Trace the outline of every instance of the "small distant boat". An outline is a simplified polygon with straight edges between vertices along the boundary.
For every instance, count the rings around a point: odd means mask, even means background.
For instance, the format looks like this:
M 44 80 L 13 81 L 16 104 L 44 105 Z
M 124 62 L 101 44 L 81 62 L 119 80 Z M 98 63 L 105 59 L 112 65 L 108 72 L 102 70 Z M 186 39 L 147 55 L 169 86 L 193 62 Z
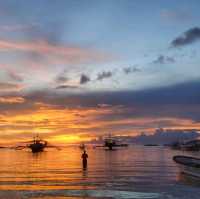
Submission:
M 79 146 L 79 147 L 81 150 L 85 150 L 86 148 L 85 144 L 83 143 L 82 142 Z
M 178 155 L 180 156 L 174 156 L 173 159 L 179 166 L 181 173 L 182 173 L 192 176 L 200 178 L 200 159 L 188 156 L 184 156 Z
M 108 136 L 104 138 L 104 144 L 99 146 L 95 146 L 98 147 L 104 147 L 109 149 L 107 150 L 112 150 L 117 147 L 127 147 L 128 145 L 127 143 L 123 143 L 119 142 L 120 141 L 115 138 L 111 136 L 111 134 L 108 135 Z

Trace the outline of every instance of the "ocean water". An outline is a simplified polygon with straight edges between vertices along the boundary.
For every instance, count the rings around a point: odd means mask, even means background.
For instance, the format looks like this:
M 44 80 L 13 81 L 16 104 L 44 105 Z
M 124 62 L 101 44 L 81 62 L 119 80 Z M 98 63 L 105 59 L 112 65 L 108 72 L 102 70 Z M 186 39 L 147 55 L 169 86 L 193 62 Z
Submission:
M 105 150 L 102 148 L 95 148 L 89 147 L 87 150 L 89 156 L 88 163 L 88 167 L 85 171 L 82 167 L 81 150 L 76 146 L 64 147 L 59 151 L 52 149 L 48 149 L 44 152 L 37 154 L 33 154 L 29 151 L 23 150 L 19 151 L 6 149 L 0 149 L 0 198 L 5 199 L 74 199 L 78 198 L 91 199 L 97 198 L 130 199 L 191 199 L 200 199 L 200 186 L 198 180 L 181 175 L 177 165 L 172 161 L 172 157 L 179 154 L 199 156 L 199 153 L 191 154 L 184 152 L 172 150 L 168 148 L 162 147 L 129 146 L 129 147 L 111 151 Z

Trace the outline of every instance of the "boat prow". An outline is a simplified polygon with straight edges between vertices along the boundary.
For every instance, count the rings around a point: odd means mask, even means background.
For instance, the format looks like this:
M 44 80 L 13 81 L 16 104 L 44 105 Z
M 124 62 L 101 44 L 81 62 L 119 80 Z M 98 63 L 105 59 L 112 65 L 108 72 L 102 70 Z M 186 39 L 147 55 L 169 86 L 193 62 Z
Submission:
M 178 155 L 180 156 L 174 156 L 173 159 L 179 166 L 180 168 L 181 173 L 182 173 L 196 177 L 200 178 L 200 159 L 193 157 L 188 156 L 184 156 Z

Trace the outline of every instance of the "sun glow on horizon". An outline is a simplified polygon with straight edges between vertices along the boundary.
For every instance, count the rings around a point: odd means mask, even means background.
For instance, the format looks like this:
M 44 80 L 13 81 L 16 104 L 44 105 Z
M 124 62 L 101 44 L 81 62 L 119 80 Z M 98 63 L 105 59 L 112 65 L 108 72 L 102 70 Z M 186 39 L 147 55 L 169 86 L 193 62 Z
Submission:
M 112 132 L 113 136 L 134 136 L 143 132 L 150 134 L 154 132 L 155 128 L 159 127 L 179 129 L 200 129 L 200 122 L 195 122 L 191 119 L 172 117 L 158 117 L 142 116 L 126 118 L 128 117 L 121 117 L 126 113 L 127 109 L 122 106 L 105 106 L 89 107 L 65 108 L 48 104 L 40 103 L 35 104 L 32 107 L 23 111 L 14 110 L 0 115 L 0 127 L 2 134 L 0 134 L 0 143 L 4 143 L 8 142 L 13 143 L 29 140 L 33 138 L 37 134 L 39 134 L 41 138 L 52 143 L 75 143 L 86 142 Z M 27 100 L 22 103 L 29 103 Z M 133 109 L 133 112 L 138 110 Z
M 92 139 L 88 137 L 82 137 L 78 135 L 58 135 L 56 136 L 55 136 L 49 139 L 51 141 L 53 141 L 57 143 L 64 143 L 69 144 L 74 143 L 78 143 L 86 141 L 90 141 Z

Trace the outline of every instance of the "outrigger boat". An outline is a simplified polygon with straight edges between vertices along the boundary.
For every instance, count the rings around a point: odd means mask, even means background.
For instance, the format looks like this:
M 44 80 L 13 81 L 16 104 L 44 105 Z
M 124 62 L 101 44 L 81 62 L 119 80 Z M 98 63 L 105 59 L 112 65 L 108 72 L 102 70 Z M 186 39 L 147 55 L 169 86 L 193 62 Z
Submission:
M 113 150 L 113 148 L 120 147 L 126 147 L 129 145 L 125 143 L 119 143 L 119 141 L 117 141 L 117 139 L 111 136 L 111 134 L 108 135 L 108 136 L 104 138 L 104 145 L 96 146 L 97 147 L 104 147 L 109 149 L 107 150 Z
M 178 155 L 180 156 L 174 156 L 173 159 L 179 166 L 181 173 L 196 177 L 200 178 L 200 159 L 198 158 L 188 156 L 184 156 Z
M 33 153 L 42 152 L 47 145 L 47 141 L 41 139 L 37 136 L 38 137 L 35 137 L 33 141 L 31 142 L 33 143 L 28 144 L 27 147 L 31 149 Z
M 24 146 L 18 146 L 14 148 L 17 150 L 21 150 L 27 148 L 31 149 L 32 153 L 34 153 L 43 152 L 46 147 L 51 148 L 55 148 L 59 150 L 60 150 L 60 148 L 56 146 L 50 145 L 49 145 L 47 141 L 43 140 L 37 135 L 33 140 L 25 142 L 27 144 Z

